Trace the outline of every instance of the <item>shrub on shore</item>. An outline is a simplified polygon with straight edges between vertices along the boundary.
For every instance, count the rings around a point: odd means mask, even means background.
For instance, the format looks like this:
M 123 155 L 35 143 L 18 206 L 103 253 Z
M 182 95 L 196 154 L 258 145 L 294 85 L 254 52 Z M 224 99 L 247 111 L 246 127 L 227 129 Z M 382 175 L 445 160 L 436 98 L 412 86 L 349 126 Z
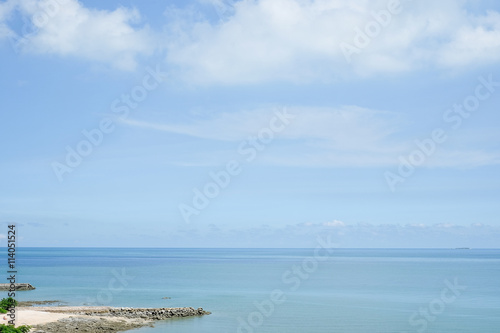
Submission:
M 0 333 L 26 333 L 30 331 L 31 327 L 26 325 L 20 326 L 16 328 L 15 326 L 11 325 L 0 324 Z M 8 298 L 3 298 L 0 302 L 0 313 L 7 313 L 9 309 L 18 305 L 17 301 L 10 297 Z
M 11 297 L 7 298 L 3 298 L 0 302 L 0 313 L 7 313 L 9 309 L 18 305 L 18 302 Z
M 30 331 L 31 327 L 31 326 L 24 325 L 22 326 L 17 327 L 17 328 L 12 325 L 10 325 L 0 324 L 0 332 L 3 333 L 26 333 Z

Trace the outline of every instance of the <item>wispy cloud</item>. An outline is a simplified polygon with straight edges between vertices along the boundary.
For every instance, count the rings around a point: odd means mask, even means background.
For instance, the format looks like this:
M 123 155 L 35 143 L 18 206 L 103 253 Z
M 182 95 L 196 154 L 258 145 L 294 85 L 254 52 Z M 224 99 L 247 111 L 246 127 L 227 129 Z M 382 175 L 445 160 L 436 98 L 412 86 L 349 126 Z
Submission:
M 395 113 L 352 106 L 345 106 L 338 108 L 299 107 L 287 107 L 288 112 L 295 115 L 295 120 L 282 132 L 278 134 L 272 145 L 272 153 L 259 158 L 259 163 L 292 166 L 311 166 L 358 167 L 391 166 L 399 163 L 399 156 L 406 156 L 416 149 L 415 138 L 417 137 L 403 118 Z M 121 120 L 124 124 L 139 128 L 184 135 L 207 140 L 237 143 L 256 135 L 269 124 L 269 120 L 275 110 L 271 108 L 238 112 L 217 114 L 209 118 L 180 123 L 161 123 L 131 119 Z M 454 140 L 454 144 L 444 145 L 436 148 L 436 152 L 426 162 L 426 167 L 474 167 L 500 163 L 500 153 L 493 147 L 486 148 L 485 143 L 491 141 L 491 136 L 483 136 L 483 141 L 477 137 L 469 142 L 467 135 L 461 135 Z M 222 152 L 220 145 L 214 144 L 202 152 L 188 152 L 187 160 L 178 162 L 184 165 L 194 165 L 214 160 L 215 155 L 232 153 L 225 148 Z
M 405 148 L 395 140 L 388 140 L 398 129 L 398 116 L 393 113 L 373 110 L 352 106 L 346 106 L 337 109 L 331 108 L 297 107 L 287 108 L 287 112 L 295 116 L 294 121 L 283 131 L 276 134 L 276 139 L 271 146 L 275 154 L 262 158 L 269 163 L 278 164 L 301 164 L 306 163 L 314 165 L 318 164 L 335 165 L 371 165 L 379 163 L 389 163 L 389 159 L 397 152 Z M 186 135 L 203 139 L 222 141 L 239 142 L 258 135 L 261 130 L 269 126 L 269 121 L 276 110 L 271 108 L 239 112 L 219 114 L 209 119 L 199 120 L 181 124 L 162 124 L 128 119 L 122 120 L 125 124 L 136 127 Z
M 269 121 L 272 116 L 275 109 L 256 109 L 256 110 L 236 112 L 234 113 L 223 113 L 204 119 L 196 119 L 189 123 L 185 124 L 178 123 L 174 124 L 166 124 L 147 121 L 141 121 L 133 119 L 119 119 L 125 124 L 137 127 L 162 131 L 179 134 L 187 135 L 199 138 L 224 141 L 238 141 L 244 139 L 249 135 L 253 135 L 262 128 L 268 125 Z

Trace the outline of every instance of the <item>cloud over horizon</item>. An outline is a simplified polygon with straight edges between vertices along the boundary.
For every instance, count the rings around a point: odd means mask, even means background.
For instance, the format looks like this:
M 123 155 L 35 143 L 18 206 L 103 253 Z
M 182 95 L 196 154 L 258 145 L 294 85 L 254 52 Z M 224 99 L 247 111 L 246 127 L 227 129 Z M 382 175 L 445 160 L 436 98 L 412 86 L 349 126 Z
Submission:
M 314 247 L 318 237 L 331 237 L 332 241 L 336 243 L 339 248 L 422 248 L 426 247 L 443 248 L 469 247 L 474 248 L 494 248 L 498 245 L 495 240 L 500 236 L 500 227 L 476 223 L 461 225 L 450 223 L 422 224 L 389 223 L 385 224 L 357 223 L 347 223 L 336 219 L 328 222 L 318 223 L 306 223 L 292 224 L 281 227 L 262 225 L 249 228 L 234 228 L 213 224 L 202 227 L 192 227 L 188 229 L 179 229 L 175 234 L 176 241 L 172 238 L 173 243 L 189 242 L 189 238 L 193 244 L 202 244 L 202 246 L 213 247 L 218 244 L 224 247 L 231 247 L 236 245 L 235 240 L 245 247 L 252 247 L 257 245 L 264 247 Z

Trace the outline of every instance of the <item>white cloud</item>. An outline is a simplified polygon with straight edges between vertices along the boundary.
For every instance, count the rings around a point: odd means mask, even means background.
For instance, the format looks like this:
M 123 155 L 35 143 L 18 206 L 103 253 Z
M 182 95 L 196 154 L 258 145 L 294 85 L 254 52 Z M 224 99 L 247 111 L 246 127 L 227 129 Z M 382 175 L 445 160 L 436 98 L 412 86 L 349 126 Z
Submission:
M 465 66 L 472 63 L 491 63 L 500 61 L 500 13 L 489 11 L 486 15 L 475 19 L 475 24 L 461 27 L 456 33 L 453 40 L 442 47 L 438 55 L 438 60 L 441 65 L 453 67 L 460 66 Z
M 324 226 L 331 227 L 344 227 L 347 225 L 343 222 L 338 220 L 336 220 L 332 221 L 323 223 Z
M 113 11 L 99 10 L 86 8 L 79 2 L 75 0 L 62 0 L 49 2 L 53 6 L 47 6 L 45 2 L 30 0 L 19 0 L 18 7 L 22 14 L 31 19 L 33 24 L 33 32 L 26 36 L 25 42 L 22 46 L 23 51 L 28 52 L 69 56 L 100 62 L 109 63 L 114 67 L 125 70 L 133 70 L 137 64 L 137 56 L 150 54 L 154 48 L 154 41 L 149 27 L 139 27 L 133 26 L 140 22 L 140 16 L 138 11 L 134 9 L 119 8 Z
M 273 81 L 306 82 L 330 81 L 355 75 L 367 76 L 382 73 L 397 73 L 435 66 L 449 70 L 500 61 L 500 14 L 493 10 L 478 15 L 466 12 L 467 1 L 443 0 L 401 1 L 401 13 L 391 15 L 390 22 L 351 58 L 352 62 L 348 64 L 340 45 L 345 42 L 354 45 L 358 29 L 363 30 L 375 21 L 374 13 L 387 12 L 389 0 L 307 0 L 198 0 L 203 4 L 210 4 L 220 16 L 218 20 L 206 20 L 190 6 L 183 11 L 169 6 L 167 10 L 166 35 L 142 25 L 139 10 L 121 7 L 112 11 L 87 8 L 76 0 L 9 0 L 0 4 L 0 39 L 13 34 L 5 19 L 15 5 L 28 20 L 33 20 L 34 32 L 27 35 L 19 32 L 20 37 L 27 37 L 21 48 L 26 52 L 76 57 L 111 64 L 118 69 L 133 70 L 140 56 L 162 51 L 161 44 L 167 51 L 166 61 L 175 68 L 181 77 L 191 82 L 235 84 Z
M 366 1 L 314 0 L 262 0 L 258 1 L 242 0 L 234 4 L 232 15 L 224 20 L 214 22 L 194 20 L 189 22 L 173 23 L 168 48 L 168 62 L 180 67 L 182 75 L 189 81 L 205 83 L 214 82 L 229 84 L 238 83 L 255 83 L 265 81 L 290 81 L 297 82 L 335 79 L 340 76 L 351 76 L 353 71 L 359 75 L 408 71 L 430 66 L 453 68 L 472 65 L 485 61 L 500 61 L 500 15 L 490 10 L 486 15 L 478 16 L 468 13 L 465 9 L 466 1 L 401 1 L 401 13 L 392 16 L 389 24 L 373 37 L 368 45 L 352 56 L 352 64 L 347 62 L 340 47 L 341 42 L 354 45 L 357 27 L 363 31 L 369 22 L 374 22 L 373 12 L 387 11 L 389 0 Z

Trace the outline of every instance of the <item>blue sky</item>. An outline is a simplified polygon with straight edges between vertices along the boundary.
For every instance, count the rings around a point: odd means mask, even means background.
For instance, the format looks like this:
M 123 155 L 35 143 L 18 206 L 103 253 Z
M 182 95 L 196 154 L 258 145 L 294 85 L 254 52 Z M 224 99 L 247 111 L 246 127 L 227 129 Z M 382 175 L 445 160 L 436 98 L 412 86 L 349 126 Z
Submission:
M 0 232 L 3 243 L 9 222 L 17 224 L 20 246 L 315 247 L 318 235 L 329 235 L 341 247 L 497 247 L 500 237 L 499 116 L 500 94 L 500 4 L 496 1 L 441 1 L 239 0 L 141 1 L 9 0 L 0 2 L 0 72 L 1 106 L 0 221 L 6 230 Z

